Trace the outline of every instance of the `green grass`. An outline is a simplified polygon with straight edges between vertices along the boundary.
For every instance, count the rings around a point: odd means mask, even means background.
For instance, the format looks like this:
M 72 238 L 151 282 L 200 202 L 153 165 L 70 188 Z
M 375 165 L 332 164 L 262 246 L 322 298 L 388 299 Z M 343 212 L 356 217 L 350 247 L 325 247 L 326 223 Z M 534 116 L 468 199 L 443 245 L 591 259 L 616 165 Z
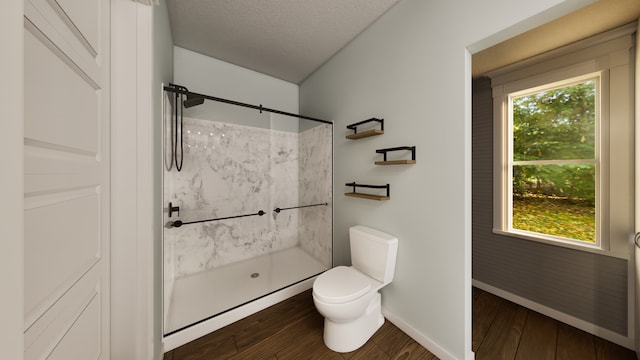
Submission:
M 537 197 L 514 197 L 513 202 L 513 228 L 516 229 L 540 233 L 558 236 L 571 239 L 575 239 L 590 242 L 595 242 L 595 207 L 591 204 L 583 202 L 559 198 Z

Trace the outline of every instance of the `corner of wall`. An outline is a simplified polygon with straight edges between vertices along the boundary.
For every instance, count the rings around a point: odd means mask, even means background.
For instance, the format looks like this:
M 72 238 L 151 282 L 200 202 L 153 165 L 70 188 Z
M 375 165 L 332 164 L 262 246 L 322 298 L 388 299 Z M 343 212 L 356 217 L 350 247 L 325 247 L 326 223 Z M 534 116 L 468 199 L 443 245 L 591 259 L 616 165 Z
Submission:
M 435 341 L 429 337 L 423 334 L 408 323 L 401 317 L 389 311 L 386 307 L 382 307 L 382 313 L 387 321 L 389 321 L 406 334 L 418 343 L 442 360 L 459 360 L 459 359 L 442 347 Z M 471 353 L 466 355 L 465 360 L 473 360 L 474 356 L 472 351 Z

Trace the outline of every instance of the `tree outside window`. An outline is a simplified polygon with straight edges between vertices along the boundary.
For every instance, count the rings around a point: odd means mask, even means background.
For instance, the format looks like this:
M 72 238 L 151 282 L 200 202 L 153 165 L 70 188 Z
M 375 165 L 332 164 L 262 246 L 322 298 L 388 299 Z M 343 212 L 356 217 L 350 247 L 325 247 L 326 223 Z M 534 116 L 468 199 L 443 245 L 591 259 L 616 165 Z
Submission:
M 511 229 L 544 234 L 574 240 L 596 243 L 597 175 L 597 116 L 598 78 L 593 78 L 556 87 L 539 90 L 510 97 L 510 108 L 512 121 L 511 174 Z

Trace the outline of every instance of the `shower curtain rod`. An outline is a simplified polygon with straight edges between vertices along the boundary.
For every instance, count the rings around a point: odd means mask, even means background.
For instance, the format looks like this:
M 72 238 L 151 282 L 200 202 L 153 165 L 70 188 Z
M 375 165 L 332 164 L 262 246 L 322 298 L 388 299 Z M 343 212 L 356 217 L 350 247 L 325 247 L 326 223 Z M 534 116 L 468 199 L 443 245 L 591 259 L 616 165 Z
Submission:
M 226 99 L 216 97 L 203 94 L 196 93 L 185 90 L 182 86 L 175 85 L 175 87 L 171 86 L 165 86 L 163 90 L 174 93 L 182 94 L 193 97 L 202 97 L 206 99 L 238 106 L 250 108 L 258 110 L 261 112 L 266 111 L 274 113 L 298 118 L 303 119 L 315 121 L 333 125 L 333 123 L 329 121 L 324 120 L 315 118 L 291 113 L 269 108 L 264 107 L 260 104 L 259 106 Z

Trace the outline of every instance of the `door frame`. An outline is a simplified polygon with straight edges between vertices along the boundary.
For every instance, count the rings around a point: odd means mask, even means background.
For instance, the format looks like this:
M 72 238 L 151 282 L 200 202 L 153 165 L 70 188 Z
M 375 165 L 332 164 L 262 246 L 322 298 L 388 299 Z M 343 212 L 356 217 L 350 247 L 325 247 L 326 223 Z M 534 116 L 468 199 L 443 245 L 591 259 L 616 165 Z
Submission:
M 153 87 L 153 13 L 155 7 L 130 0 L 111 0 L 111 119 L 112 123 L 111 134 L 111 233 L 112 237 L 111 258 L 111 358 L 124 359 L 162 359 L 162 302 L 160 274 L 158 268 L 160 259 L 158 255 L 161 211 L 157 209 L 154 164 L 153 97 L 159 94 Z
M 638 35 L 640 31 L 640 19 L 637 24 L 636 34 L 635 55 L 635 86 L 634 103 L 635 107 L 634 111 L 635 117 L 635 208 L 635 233 L 640 232 L 640 38 Z M 630 325 L 630 330 L 633 331 L 633 336 L 635 340 L 635 348 L 636 356 L 640 359 L 640 248 L 636 246 L 634 237 L 633 250 L 631 260 L 633 262 L 632 281 L 633 285 L 631 290 L 636 294 L 630 298 L 634 299 L 634 306 L 631 306 L 629 310 L 633 312 L 634 325 Z
M 3 110 L 2 132 L 0 130 L 0 153 L 8 155 L 4 157 L 2 166 L 3 172 L 0 189 L 0 198 L 4 200 L 0 210 L 0 217 L 3 222 L 3 234 L 0 243 L 0 262 L 1 266 L 0 281 L 4 294 L 12 294 L 3 298 L 3 304 L 0 308 L 0 345 L 4 357 L 18 360 L 23 358 L 24 347 L 23 274 L 23 249 L 24 245 L 23 226 L 23 126 L 24 121 L 23 110 L 23 56 L 24 0 L 2 0 L 0 4 L 0 46 L 3 50 L 2 66 L 0 70 L 3 85 L 0 89 L 0 105 Z

